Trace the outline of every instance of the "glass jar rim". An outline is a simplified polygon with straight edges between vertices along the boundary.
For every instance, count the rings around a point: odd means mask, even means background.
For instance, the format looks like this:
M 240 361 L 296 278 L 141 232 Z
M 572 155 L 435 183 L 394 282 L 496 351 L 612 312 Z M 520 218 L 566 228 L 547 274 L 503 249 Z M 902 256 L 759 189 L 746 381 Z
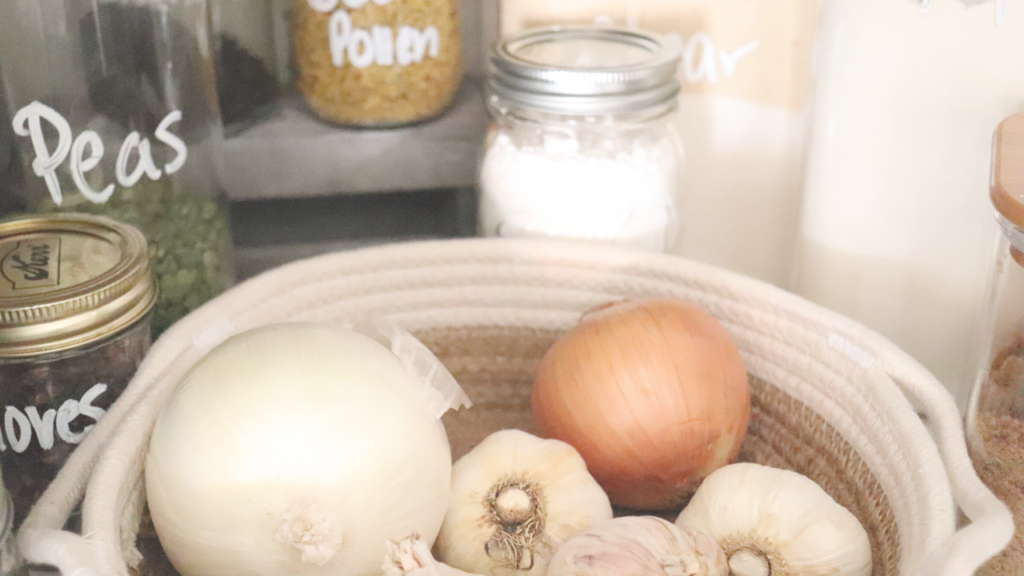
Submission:
M 515 121 L 548 125 L 562 125 L 579 127 L 592 126 L 644 125 L 661 121 L 678 111 L 679 105 L 677 97 L 644 107 L 638 110 L 611 113 L 605 112 L 548 110 L 525 106 L 494 93 L 489 93 L 485 103 L 490 115 L 497 120 L 510 119 Z

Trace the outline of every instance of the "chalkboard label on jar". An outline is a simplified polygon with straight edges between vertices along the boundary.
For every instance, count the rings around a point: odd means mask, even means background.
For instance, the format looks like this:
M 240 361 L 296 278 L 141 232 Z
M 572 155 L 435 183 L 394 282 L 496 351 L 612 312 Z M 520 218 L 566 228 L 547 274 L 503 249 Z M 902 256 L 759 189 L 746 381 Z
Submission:
M 93 203 L 102 204 L 108 202 L 116 187 L 111 183 L 98 190 L 89 183 L 87 174 L 98 167 L 105 156 L 105 147 L 99 133 L 93 130 L 85 130 L 76 136 L 69 122 L 59 112 L 39 102 L 34 102 L 15 112 L 13 123 L 16 135 L 30 138 L 36 155 L 31 164 L 36 175 L 44 180 L 54 204 L 60 206 L 64 201 L 64 192 L 56 172 L 66 161 L 74 183 L 79 192 Z M 167 147 L 173 157 L 158 167 L 154 153 L 155 146 L 149 137 L 144 137 L 136 130 L 125 137 L 119 148 L 113 166 L 116 182 L 124 188 L 132 188 L 145 176 L 154 181 L 175 173 L 185 165 L 188 155 L 187 144 L 171 131 L 171 127 L 182 121 L 182 111 L 174 110 L 167 114 L 157 127 L 153 135 L 156 141 Z M 49 150 L 43 120 L 57 136 L 53 150 Z M 112 155 L 107 163 L 115 159 Z
M 43 451 L 53 450 L 56 440 L 69 444 L 79 444 L 107 411 L 93 403 L 109 389 L 106 384 L 100 383 L 92 386 L 78 399 L 70 398 L 61 403 L 59 408 L 42 408 L 35 406 L 5 406 L 3 416 L 3 425 L 0 429 L 0 452 L 4 452 L 10 449 L 19 454 L 25 452 L 31 445 Z

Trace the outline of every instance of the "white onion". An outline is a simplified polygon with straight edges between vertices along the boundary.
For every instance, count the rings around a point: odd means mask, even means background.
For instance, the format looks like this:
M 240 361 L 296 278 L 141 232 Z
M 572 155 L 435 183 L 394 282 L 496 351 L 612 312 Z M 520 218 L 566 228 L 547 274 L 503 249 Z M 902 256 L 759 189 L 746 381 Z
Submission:
M 187 375 L 162 410 L 152 435 L 145 471 L 147 499 L 160 542 L 175 568 L 184 576 L 348 576 L 379 574 L 389 540 L 399 540 L 417 532 L 429 543 L 436 537 L 449 501 L 452 462 L 446 431 L 423 397 L 424 387 L 395 354 L 371 338 L 344 328 L 313 324 L 281 324 L 253 330 L 229 339 L 205 356 Z

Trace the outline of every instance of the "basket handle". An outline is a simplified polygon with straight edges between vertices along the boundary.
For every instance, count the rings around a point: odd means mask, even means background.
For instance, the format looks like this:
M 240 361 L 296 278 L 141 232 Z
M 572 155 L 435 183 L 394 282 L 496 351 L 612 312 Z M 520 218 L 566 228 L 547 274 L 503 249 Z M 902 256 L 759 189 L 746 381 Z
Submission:
M 101 543 L 89 539 L 89 535 L 79 535 L 62 529 L 73 511 L 82 503 L 87 486 L 102 455 L 124 422 L 136 412 L 136 408 L 167 374 L 180 375 L 171 365 L 198 343 L 179 335 L 187 334 L 192 322 L 185 318 L 162 335 L 159 341 L 168 340 L 172 345 L 152 347 L 129 384 L 81 444 L 77 446 L 43 494 L 32 508 L 16 534 L 19 561 L 56 567 L 62 574 L 73 574 L 77 576 L 110 576 L 118 571 L 102 568 L 104 555 Z
M 58 569 L 63 574 L 78 576 L 104 576 L 110 573 L 100 569 L 100 557 L 88 540 L 74 533 L 58 529 L 27 527 L 18 532 L 18 545 L 21 550 L 29 552 L 25 556 L 30 562 L 52 566 Z
M 1014 522 L 1010 510 L 978 477 L 967 450 L 962 417 L 954 399 L 937 379 L 906 352 L 893 346 L 876 334 L 848 324 L 854 332 L 850 335 L 872 352 L 882 369 L 889 374 L 922 417 L 937 446 L 948 476 L 954 502 L 971 522 L 957 531 L 942 545 L 923 558 L 922 575 L 953 576 L 970 576 L 983 564 L 1005 548 L 1014 535 Z

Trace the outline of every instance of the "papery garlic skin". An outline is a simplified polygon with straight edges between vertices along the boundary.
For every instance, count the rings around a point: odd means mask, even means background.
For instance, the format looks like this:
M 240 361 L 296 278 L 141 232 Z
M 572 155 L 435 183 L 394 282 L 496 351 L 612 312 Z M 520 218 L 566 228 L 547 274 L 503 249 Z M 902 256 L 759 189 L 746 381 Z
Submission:
M 872 569 L 871 546 L 866 532 L 855 516 L 832 499 L 818 484 L 799 473 L 750 463 L 727 465 L 708 476 L 676 520 L 677 526 L 695 529 L 709 534 L 722 546 L 734 576 L 870 576 Z
M 572 446 L 557 440 L 542 439 L 520 430 L 502 430 L 489 436 L 455 463 L 452 470 L 451 502 L 436 542 L 439 560 L 460 570 L 489 575 L 512 574 L 524 576 L 544 576 L 549 560 L 559 546 L 571 537 L 595 524 L 612 518 L 612 510 L 608 497 L 589 473 L 583 460 Z
M 601 523 L 573 537 L 561 546 L 549 564 L 547 576 L 631 576 L 635 574 L 675 576 L 728 576 L 728 566 L 722 549 L 709 535 L 690 529 L 683 529 L 660 518 L 648 516 L 625 516 Z
M 388 551 L 382 566 L 383 576 L 479 576 L 462 571 L 440 562 L 433 558 L 429 547 L 419 534 L 414 534 L 397 542 L 391 540 L 387 544 Z

